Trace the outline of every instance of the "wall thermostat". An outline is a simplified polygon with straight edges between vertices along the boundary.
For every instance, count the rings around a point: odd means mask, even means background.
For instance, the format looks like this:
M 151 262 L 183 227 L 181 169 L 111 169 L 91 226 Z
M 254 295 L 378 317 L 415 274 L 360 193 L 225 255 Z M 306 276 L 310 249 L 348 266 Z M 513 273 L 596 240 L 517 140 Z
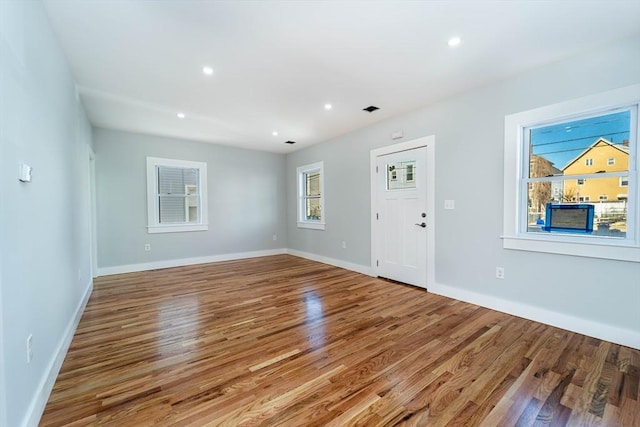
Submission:
M 19 166 L 19 181 L 24 182 L 31 182 L 32 178 L 32 169 L 29 165 L 21 163 Z

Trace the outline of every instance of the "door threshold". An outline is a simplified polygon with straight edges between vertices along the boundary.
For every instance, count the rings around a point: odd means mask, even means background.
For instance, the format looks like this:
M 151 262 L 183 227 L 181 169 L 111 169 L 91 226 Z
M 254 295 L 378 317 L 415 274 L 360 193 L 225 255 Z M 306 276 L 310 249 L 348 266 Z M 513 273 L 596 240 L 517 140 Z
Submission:
M 396 284 L 407 286 L 423 290 L 428 291 L 428 289 L 417 285 L 415 285 L 408 283 L 399 281 L 394 279 L 388 278 L 381 276 L 377 276 L 377 278 L 382 280 Z

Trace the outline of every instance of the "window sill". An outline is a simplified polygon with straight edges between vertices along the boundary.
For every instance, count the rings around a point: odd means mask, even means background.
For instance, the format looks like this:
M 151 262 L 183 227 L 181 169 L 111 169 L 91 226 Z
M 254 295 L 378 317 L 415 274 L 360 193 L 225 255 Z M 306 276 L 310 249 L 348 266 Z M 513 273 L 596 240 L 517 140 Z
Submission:
M 147 230 L 149 234 L 160 233 L 186 232 L 199 231 L 208 231 L 208 225 L 206 224 L 189 225 L 179 224 L 177 225 L 151 225 L 147 226 Z
M 320 230 L 325 230 L 325 223 L 315 222 L 314 223 L 308 222 L 297 222 L 297 227 L 300 228 L 304 228 Z
M 602 240 L 577 242 L 575 239 L 565 238 L 558 236 L 539 238 L 532 236 L 502 236 L 503 242 L 503 248 L 508 249 L 578 256 L 584 257 L 617 260 L 621 261 L 640 262 L 640 248 L 627 242 L 607 242 Z

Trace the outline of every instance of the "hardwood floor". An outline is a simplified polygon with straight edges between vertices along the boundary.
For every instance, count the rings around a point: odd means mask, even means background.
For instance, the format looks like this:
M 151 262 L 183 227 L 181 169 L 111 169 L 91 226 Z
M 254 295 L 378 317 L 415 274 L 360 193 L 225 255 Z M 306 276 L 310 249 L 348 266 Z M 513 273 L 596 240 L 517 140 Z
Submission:
M 564 425 L 640 426 L 640 351 L 449 299 L 421 290 L 287 255 L 102 277 L 96 280 L 93 292 L 40 422 L 42 426 L 83 425 L 144 426 L 497 426 Z

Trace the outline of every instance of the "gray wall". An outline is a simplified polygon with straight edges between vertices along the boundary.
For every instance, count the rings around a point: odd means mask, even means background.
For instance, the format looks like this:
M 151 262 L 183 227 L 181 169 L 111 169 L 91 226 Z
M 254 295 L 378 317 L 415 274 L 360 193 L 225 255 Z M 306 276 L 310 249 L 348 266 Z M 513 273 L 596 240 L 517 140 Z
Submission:
M 96 155 L 98 230 L 98 262 L 100 268 L 199 257 L 282 248 L 286 247 L 285 159 L 284 155 L 228 147 L 210 144 L 96 128 L 93 135 Z M 209 227 L 208 231 L 152 234 L 147 234 L 146 156 L 207 162 Z M 144 252 L 145 243 L 151 244 L 151 251 Z M 271 238 L 275 234 L 279 237 L 276 242 Z
M 436 283 L 529 305 L 640 332 L 640 264 L 502 249 L 503 165 L 504 117 L 509 114 L 640 82 L 640 38 L 634 38 L 523 74 L 502 82 L 459 95 L 414 112 L 388 120 L 287 156 L 288 245 L 293 249 L 370 267 L 370 187 L 369 172 L 370 150 L 391 144 L 390 133 L 402 129 L 405 141 L 428 135 L 436 135 L 436 272 Z M 322 160 L 325 164 L 326 232 L 296 228 L 296 166 Z M 506 279 L 495 280 L 495 266 L 504 266 Z M 455 199 L 456 209 L 444 211 L 444 199 Z M 347 241 L 347 250 L 339 247 L 342 240 Z
M 0 5 L 0 185 L 0 363 L 0 412 L 0 425 L 21 426 L 30 415 L 30 404 L 35 403 L 35 420 L 39 415 L 35 401 L 39 397 L 47 397 L 41 388 L 76 310 L 90 284 L 89 227 L 89 196 L 88 161 L 91 130 L 82 108 L 76 99 L 74 82 L 41 3 L 33 1 L 10 2 L 2 1 Z M 24 184 L 18 181 L 18 165 L 21 161 L 33 166 L 33 182 Z M 26 338 L 33 333 L 33 360 L 29 365 L 26 361 Z

